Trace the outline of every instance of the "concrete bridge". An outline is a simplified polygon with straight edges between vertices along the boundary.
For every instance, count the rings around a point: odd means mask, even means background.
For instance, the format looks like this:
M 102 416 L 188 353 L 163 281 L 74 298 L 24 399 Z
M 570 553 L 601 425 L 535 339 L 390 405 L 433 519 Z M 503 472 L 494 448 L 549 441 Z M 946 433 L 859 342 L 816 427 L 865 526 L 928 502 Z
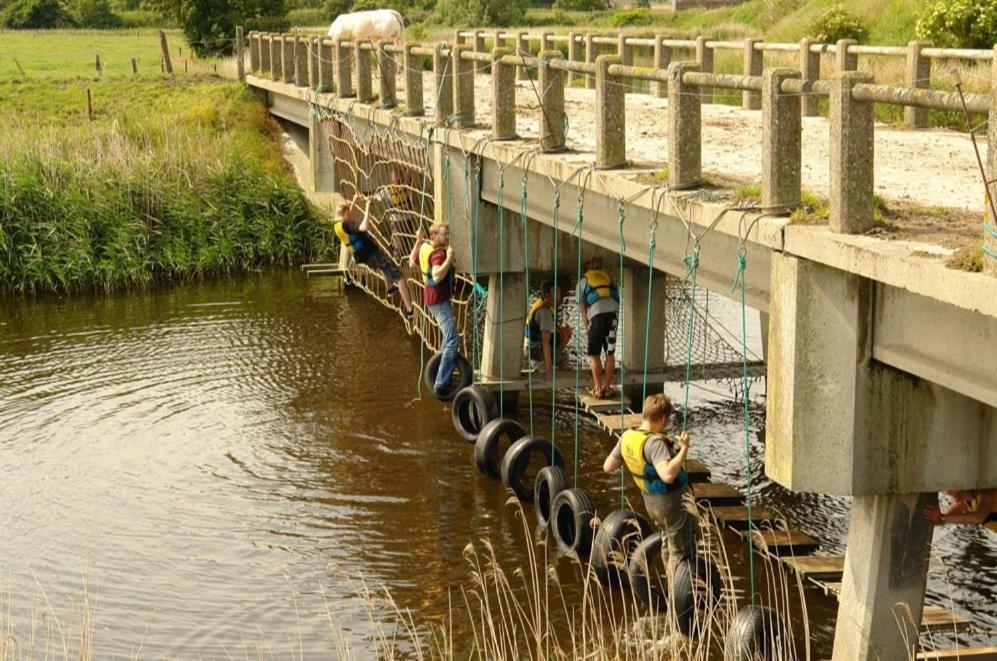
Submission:
M 348 122 L 354 134 L 391 135 L 423 149 L 438 220 L 448 220 L 459 264 L 475 262 L 476 278 L 489 292 L 480 370 L 485 381 L 508 383 L 520 378 L 522 318 L 504 319 L 492 305 L 524 298 L 524 269 L 552 270 L 555 244 L 569 252 L 576 205 L 584 206 L 583 244 L 617 258 L 624 244 L 628 298 L 624 302 L 624 366 L 639 373 L 646 316 L 651 314 L 649 361 L 657 371 L 664 369 L 663 307 L 645 308 L 646 288 L 688 275 L 688 256 L 698 254 L 697 285 L 729 298 L 739 252 L 745 257 L 746 302 L 761 313 L 768 369 L 765 471 L 788 489 L 853 496 L 834 656 L 835 660 L 904 658 L 910 653 L 895 606 L 906 603 L 920 621 L 933 530 L 920 513 L 940 489 L 997 488 L 997 265 L 984 255 L 989 274 L 951 269 L 930 249 L 868 235 L 875 223 L 873 103 L 902 105 L 916 123 L 927 109 L 960 109 L 960 100 L 951 93 L 874 84 L 869 75 L 851 70 L 850 43 L 836 44 L 840 70 L 821 80 L 810 70 L 762 69 L 753 58 L 749 75 L 720 75 L 704 69 L 706 42 L 696 42 L 698 60 L 645 69 L 627 63 L 627 39 L 619 40 L 619 52 L 581 61 L 571 36 L 568 57 L 544 44 L 537 57 L 499 46 L 486 53 L 477 30 L 452 45 L 333 43 L 326 38 L 250 33 L 248 85 L 263 95 L 272 114 L 307 131 L 314 191 L 335 194 L 343 184 L 322 118 Z M 748 204 L 733 202 L 729 190 L 702 182 L 702 110 L 715 89 L 744 91 L 747 107 L 761 110 L 761 200 Z M 627 91 L 634 80 L 651 81 L 667 98 L 667 111 L 638 121 L 667 123 L 668 156 L 663 182 L 643 183 L 628 164 L 625 134 Z M 801 205 L 801 118 L 820 98 L 828 98 L 829 190 L 827 225 L 793 222 L 791 212 Z M 573 76 L 587 77 L 595 95 L 595 152 L 581 155 L 566 151 L 565 84 Z M 997 104 L 991 95 L 966 95 L 970 111 L 989 114 L 991 144 L 997 144 Z M 466 191 L 465 173 L 449 164 L 467 162 L 480 177 L 475 218 L 459 191 Z M 530 117 L 517 115 L 516 79 L 536 90 L 537 109 Z M 476 112 L 483 76 L 489 76 L 489 117 Z M 990 178 L 997 176 L 997 149 L 986 162 Z M 523 204 L 529 225 L 525 243 L 519 217 Z M 674 45 L 660 38 L 653 41 L 657 53 Z M 538 139 L 516 138 L 532 125 Z M 648 245 L 653 232 L 657 245 L 650 264 Z M 474 240 L 490 249 L 473 253 Z M 986 246 L 995 246 L 993 237 L 980 235 Z

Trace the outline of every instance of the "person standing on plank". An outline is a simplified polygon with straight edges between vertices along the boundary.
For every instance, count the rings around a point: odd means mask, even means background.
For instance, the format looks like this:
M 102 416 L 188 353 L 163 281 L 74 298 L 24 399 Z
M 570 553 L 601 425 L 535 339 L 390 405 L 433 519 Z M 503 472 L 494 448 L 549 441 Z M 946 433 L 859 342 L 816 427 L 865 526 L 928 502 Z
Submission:
M 531 362 L 537 366 L 543 364 L 545 371 L 545 378 L 549 380 L 553 379 L 553 365 L 570 340 L 572 329 L 567 325 L 557 326 L 554 305 L 560 298 L 561 293 L 560 288 L 555 288 L 553 280 L 545 280 L 541 285 L 541 295 L 534 302 L 528 314 L 525 332 Z
M 376 243 L 368 232 L 369 224 L 369 199 L 365 207 L 362 221 L 353 217 L 353 208 L 364 198 L 358 194 L 351 203 L 343 201 L 337 207 L 337 216 L 334 222 L 334 230 L 338 238 L 350 252 L 357 263 L 363 264 L 380 273 L 387 287 L 387 294 L 390 296 L 397 292 L 402 298 L 404 315 L 409 318 L 414 314 L 410 295 L 402 271 Z
M 615 348 L 619 306 L 619 296 L 616 284 L 608 272 L 604 270 L 602 258 L 597 256 L 591 258 L 586 262 L 584 275 L 578 283 L 577 296 L 584 328 L 587 334 L 587 349 L 593 381 L 593 387 L 590 393 L 593 397 L 605 399 L 611 395 L 611 386 L 615 368 Z M 602 352 L 606 353 L 605 366 L 602 361 Z
M 660 529 L 667 554 L 666 568 L 670 580 L 678 563 L 692 558 L 695 554 L 699 532 L 698 515 L 695 502 L 689 486 L 689 477 L 684 467 L 689 447 L 689 437 L 684 432 L 677 435 L 673 441 L 664 431 L 674 410 L 670 400 L 665 394 L 652 394 L 645 399 L 642 411 L 642 423 L 638 429 L 626 430 L 610 454 L 605 459 L 603 468 L 606 473 L 612 473 L 624 465 L 640 490 L 649 516 Z
M 454 368 L 459 341 L 456 322 L 451 303 L 452 286 L 454 278 L 454 260 L 453 249 L 449 244 L 449 228 L 447 224 L 436 222 L 429 228 L 429 240 L 425 241 L 422 227 L 418 231 L 415 244 L 409 258 L 412 267 L 418 267 L 422 275 L 424 286 L 423 301 L 441 330 L 441 359 L 434 385 L 434 392 L 438 399 L 444 400 L 450 395 L 452 373 Z

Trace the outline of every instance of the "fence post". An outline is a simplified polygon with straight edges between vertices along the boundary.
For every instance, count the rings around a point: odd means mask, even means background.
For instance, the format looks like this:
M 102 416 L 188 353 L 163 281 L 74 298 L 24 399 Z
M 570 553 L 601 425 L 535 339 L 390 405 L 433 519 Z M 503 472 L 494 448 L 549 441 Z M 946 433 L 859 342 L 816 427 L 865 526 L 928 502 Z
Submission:
M 550 32 L 542 32 L 540 36 L 540 51 L 553 50 L 559 50 L 553 45 L 552 36 Z
M 621 62 L 618 55 L 603 54 L 597 57 L 595 62 L 596 70 L 596 168 L 601 169 L 610 169 L 624 166 L 626 162 L 625 123 L 625 93 L 623 88 L 612 80 L 608 72 L 609 67 Z
M 502 29 L 495 29 L 493 32 L 493 49 L 495 48 L 506 47 L 506 40 L 502 37 L 503 31 Z
M 418 47 L 418 43 L 404 43 L 404 59 L 406 86 L 406 116 L 421 116 L 425 115 L 423 92 L 422 57 L 413 53 L 412 49 Z
M 930 85 L 931 59 L 922 55 L 921 51 L 928 43 L 916 41 L 908 42 L 906 62 L 907 85 L 912 88 L 923 89 L 928 89 Z M 904 110 L 904 124 L 910 128 L 923 128 L 927 126 L 928 113 L 927 109 L 907 106 Z
M 581 35 L 574 32 L 569 32 L 568 51 L 567 56 L 569 62 L 578 62 L 582 61 L 581 50 Z M 580 76 L 578 74 L 571 72 L 568 77 L 568 83 L 569 85 L 579 80 Z
M 242 83 L 245 79 L 245 63 L 244 59 L 245 53 L 245 38 L 243 26 L 236 26 L 235 39 L 235 44 L 237 72 L 237 78 Z
M 364 47 L 369 45 L 368 41 L 357 41 L 354 45 L 355 56 L 356 60 L 356 92 L 357 100 L 362 103 L 370 103 L 373 99 L 371 51 Z
M 512 50 L 505 48 L 493 49 L 491 65 L 492 77 L 493 104 L 492 139 L 504 140 L 517 138 L 516 129 L 515 66 L 501 62 L 502 57 L 512 55 Z
M 337 96 L 345 98 L 354 96 L 352 72 L 352 60 L 350 50 L 345 44 L 348 43 L 344 40 L 338 40 L 335 44 L 335 56 L 336 70 L 335 74 L 337 89 Z
M 306 39 L 297 34 L 294 37 L 294 82 L 297 87 L 308 87 L 308 51 Z
M 165 72 L 169 74 L 173 74 L 173 68 L 166 36 L 164 31 L 160 30 L 159 35 L 162 57 L 163 63 L 165 68 Z
M 872 75 L 864 72 L 844 72 L 836 75 L 831 82 L 829 118 L 830 124 L 830 214 L 829 223 L 831 231 L 852 234 L 866 231 L 873 223 L 874 207 L 874 116 L 872 103 L 855 101 L 852 97 L 852 90 L 855 85 L 874 81 Z
M 707 46 L 707 39 L 702 36 L 696 38 L 696 59 L 700 72 L 713 73 L 714 69 L 714 58 L 715 54 L 713 50 Z M 713 88 L 701 88 L 702 103 L 713 103 Z
M 308 86 L 313 89 L 317 90 L 320 86 L 319 77 L 320 79 L 320 37 L 316 36 L 308 37 L 306 44 L 308 52 Z
M 292 84 L 295 82 L 295 43 L 296 35 L 284 35 L 282 43 L 282 82 Z
M 541 119 L 540 144 L 543 152 L 555 152 L 562 151 L 565 146 L 564 73 L 561 69 L 555 69 L 550 66 L 551 60 L 562 60 L 562 53 L 558 50 L 541 50 L 539 57 L 541 61 L 538 75 L 541 94 Z
M 763 72 L 763 68 L 764 56 L 763 51 L 758 50 L 754 47 L 761 40 L 753 38 L 744 38 L 744 51 L 743 72 L 745 76 L 761 76 Z M 746 90 L 742 92 L 742 109 L 757 110 L 762 107 L 761 97 L 760 93 Z
M 265 76 L 270 74 L 270 37 L 268 33 L 260 33 L 258 46 L 259 52 L 259 66 L 258 75 Z
M 585 34 L 585 59 L 586 63 L 594 65 L 596 61 L 596 48 L 597 46 L 594 41 L 595 34 L 590 33 Z M 586 88 L 595 89 L 596 85 L 595 76 L 594 74 L 586 74 Z
M 433 61 L 434 80 L 436 96 L 435 111 L 435 122 L 437 126 L 444 126 L 453 113 L 453 75 L 450 65 L 449 50 L 444 42 L 437 42 L 434 48 Z
M 473 31 L 473 51 L 476 52 L 482 53 L 486 52 L 485 43 L 485 38 L 482 30 L 478 29 Z M 476 62 L 475 69 L 476 73 L 485 73 L 487 66 L 487 64 L 483 62 Z
M 277 81 L 282 80 L 282 35 L 275 34 L 271 34 L 269 40 L 269 48 L 268 48 L 270 64 L 270 76 L 272 80 Z
M 453 43 L 456 45 L 462 45 L 467 43 L 467 39 L 460 28 L 454 30 L 454 38 Z
M 466 128 L 473 127 L 475 123 L 475 90 L 474 61 L 462 58 L 462 54 L 470 49 L 465 45 L 455 45 L 450 49 L 451 68 L 453 72 L 454 90 L 454 116 L 451 125 L 458 128 Z
M 849 47 L 858 43 L 853 39 L 839 39 L 836 44 L 836 67 L 838 72 L 853 71 L 857 70 L 857 55 L 853 53 L 848 52 Z
M 389 45 L 394 46 L 393 42 L 382 42 L 377 43 L 377 50 L 378 54 L 377 61 L 379 73 L 379 89 L 381 108 L 386 109 L 396 108 L 397 103 L 397 90 L 396 73 L 397 67 L 394 53 L 389 53 L 387 49 Z
M 997 219 L 990 213 L 988 208 L 983 234 L 983 272 L 988 275 L 997 277 Z M 988 118 L 988 145 L 997 145 L 997 46 L 993 48 L 994 57 L 991 74 L 991 82 L 989 98 L 990 102 L 990 108 Z M 997 176 L 997 148 L 988 149 L 987 162 L 987 174 L 988 180 L 993 181 Z M 987 188 L 991 196 L 995 194 L 994 187 L 991 183 Z
M 799 66 L 803 80 L 811 83 L 817 81 L 820 77 L 820 68 L 821 60 L 820 53 L 811 52 L 813 41 L 809 38 L 804 38 L 800 40 Z M 819 116 L 819 98 L 811 93 L 805 93 L 802 98 L 801 112 L 803 116 Z
M 701 113 L 702 95 L 683 82 L 683 75 L 687 72 L 700 70 L 697 64 L 685 62 L 674 62 L 669 66 L 668 73 L 669 110 L 667 114 L 669 123 L 668 132 L 669 167 L 668 178 L 669 186 L 674 189 L 687 188 L 699 184 L 701 180 Z
M 622 64 L 626 66 L 633 66 L 634 58 L 634 53 L 633 46 L 627 42 L 627 35 L 621 33 L 618 37 L 618 42 L 617 53 Z M 620 82 L 624 93 L 632 93 L 636 91 L 636 81 L 631 78 L 627 78 Z
M 517 34 L 516 47 L 516 54 L 523 57 L 527 57 L 531 56 L 531 52 L 528 32 L 521 32 Z M 517 80 L 530 80 L 532 76 L 527 66 L 517 66 Z
M 319 37 L 317 45 L 319 56 L 319 67 L 318 90 L 321 93 L 328 93 L 333 91 L 333 83 L 334 79 L 333 75 L 334 63 L 334 48 L 330 40 L 325 37 Z
M 258 75 L 260 67 L 260 37 L 259 32 L 254 31 L 249 33 L 250 72 L 254 75 Z
M 671 64 L 672 54 L 672 48 L 664 44 L 665 35 L 656 35 L 654 49 L 654 68 L 660 70 L 667 70 Z M 668 94 L 667 81 L 658 81 L 655 83 L 656 89 L 656 96 L 659 98 L 667 98 Z
M 801 134 L 802 124 L 799 95 L 784 93 L 781 88 L 784 80 L 801 78 L 801 72 L 791 69 L 770 69 L 764 71 L 761 98 L 761 105 L 763 121 L 762 134 L 763 151 L 762 164 L 762 207 L 784 207 L 786 211 L 799 205 L 801 198 Z

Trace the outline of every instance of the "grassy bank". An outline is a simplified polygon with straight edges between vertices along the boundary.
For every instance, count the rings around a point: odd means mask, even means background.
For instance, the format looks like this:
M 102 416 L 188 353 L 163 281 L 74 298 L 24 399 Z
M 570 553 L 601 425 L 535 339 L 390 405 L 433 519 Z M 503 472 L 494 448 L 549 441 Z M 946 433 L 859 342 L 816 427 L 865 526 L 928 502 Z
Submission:
M 10 292 L 67 291 L 135 286 L 244 270 L 320 257 L 328 248 L 329 238 L 283 164 L 276 125 L 257 100 L 240 86 L 207 76 L 105 78 L 102 82 L 41 80 L 0 83 L 0 180 L 0 289 Z M 93 96 L 93 121 L 87 119 L 85 88 L 89 86 Z

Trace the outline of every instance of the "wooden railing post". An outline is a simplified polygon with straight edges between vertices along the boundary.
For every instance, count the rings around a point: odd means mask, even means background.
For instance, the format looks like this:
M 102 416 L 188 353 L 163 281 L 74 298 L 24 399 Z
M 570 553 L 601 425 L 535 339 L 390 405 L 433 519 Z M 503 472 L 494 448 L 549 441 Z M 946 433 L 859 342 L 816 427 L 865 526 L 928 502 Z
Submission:
M 829 113 L 830 129 L 830 209 L 829 226 L 832 231 L 851 234 L 864 232 L 872 225 L 874 216 L 874 116 L 872 103 L 855 101 L 852 97 L 852 89 L 856 84 L 873 82 L 871 74 L 860 72 L 844 72 L 836 75 L 831 82 Z
M 696 59 L 700 71 L 711 74 L 714 70 L 714 60 L 715 54 L 713 50 L 707 46 L 707 39 L 702 36 L 696 38 Z M 713 88 L 701 88 L 702 103 L 713 103 Z
M 586 63 L 594 65 L 596 61 L 597 53 L 597 46 L 594 41 L 595 34 L 590 33 L 585 34 L 585 59 Z M 596 88 L 595 74 L 586 74 L 586 88 L 592 89 Z
M 668 148 L 669 152 L 668 173 L 669 188 L 676 189 L 686 188 L 697 185 L 701 182 L 701 112 L 702 96 L 696 89 L 686 85 L 683 81 L 683 75 L 687 72 L 700 70 L 697 64 L 685 62 L 673 62 L 668 69 L 669 110 L 667 114 L 669 123 L 668 132 Z
M 764 71 L 761 98 L 761 106 L 763 119 L 762 136 L 763 149 L 762 168 L 762 207 L 783 207 L 787 214 L 791 208 L 799 205 L 801 198 L 801 135 L 802 121 L 800 109 L 800 97 L 795 94 L 784 93 L 781 88 L 784 80 L 801 78 L 800 72 L 792 69 L 771 69 Z
M 757 50 L 754 45 L 760 43 L 760 39 L 750 38 L 744 38 L 743 71 L 745 76 L 762 76 L 764 59 L 763 58 L 763 51 Z M 742 109 L 757 110 L 762 107 L 761 95 L 757 92 L 746 90 L 742 92 Z
M 507 140 L 516 138 L 515 65 L 501 63 L 501 57 L 512 55 L 512 51 L 506 47 L 492 50 L 491 56 L 492 86 L 493 99 L 492 138 L 498 140 Z
M 449 49 L 445 43 L 439 41 L 434 48 L 433 60 L 434 82 L 436 95 L 435 112 L 435 122 L 437 126 L 444 126 L 449 120 L 453 113 L 453 74 L 450 64 Z
M 803 81 L 814 82 L 820 78 L 820 53 L 811 52 L 813 41 L 809 38 L 804 38 L 800 40 L 799 67 Z M 803 116 L 819 116 L 819 98 L 813 94 L 804 94 L 802 99 L 801 112 Z
M 328 93 L 333 91 L 334 83 L 334 73 L 335 51 L 334 47 L 330 39 L 326 37 L 319 37 L 317 45 L 319 56 L 319 70 L 318 91 L 322 93 Z
M 568 62 L 580 62 L 584 60 L 581 52 L 583 45 L 581 41 L 581 35 L 575 32 L 570 32 L 568 39 Z M 568 85 L 572 84 L 580 79 L 580 75 L 573 72 L 568 75 Z
M 527 57 L 531 56 L 529 36 L 528 32 L 521 32 L 517 34 L 516 45 L 516 51 L 517 55 Z M 517 68 L 517 80 L 530 80 L 532 76 L 527 66 L 521 66 Z
M 540 143 L 542 152 L 557 152 L 564 150 L 565 144 L 564 71 L 550 67 L 550 61 L 562 59 L 562 53 L 558 50 L 543 50 L 538 54 L 541 61 L 539 72 L 539 88 L 541 92 L 541 120 Z
M 235 51 L 237 70 L 237 77 L 240 82 L 245 81 L 245 47 L 244 30 L 242 26 L 236 26 L 235 39 Z
M 355 96 L 353 85 L 351 49 L 346 45 L 347 41 L 340 40 L 335 43 L 335 57 L 336 71 L 335 75 L 337 90 L 337 96 L 347 98 Z
M 455 45 L 450 49 L 451 67 L 453 73 L 454 95 L 454 116 L 451 125 L 458 128 L 468 128 L 475 125 L 475 88 L 474 61 L 462 58 L 462 54 L 469 51 L 470 47 L 466 45 Z
M 854 71 L 857 70 L 857 54 L 848 52 L 850 47 L 857 44 L 856 40 L 852 39 L 839 39 L 836 43 L 836 68 L 838 72 Z
M 366 41 L 357 41 L 354 46 L 355 57 L 356 61 L 356 93 L 358 101 L 362 103 L 370 103 L 373 99 L 373 92 L 371 51 L 364 48 L 370 43 Z
M 656 35 L 654 49 L 654 67 L 659 70 L 667 70 L 671 64 L 672 54 L 672 48 L 664 44 L 665 35 Z M 668 94 L 667 81 L 658 81 L 655 83 L 656 91 L 657 98 L 667 98 Z
M 621 64 L 628 66 L 632 66 L 634 61 L 634 52 L 633 45 L 628 43 L 626 34 L 619 34 L 618 39 L 617 54 L 620 58 Z M 632 93 L 636 91 L 636 81 L 630 77 L 619 82 L 621 83 L 624 93 Z
M 906 59 L 906 82 L 909 87 L 919 89 L 930 89 L 931 59 L 922 55 L 921 50 L 929 44 L 917 41 L 912 41 L 908 43 Z M 908 106 L 904 108 L 904 124 L 910 128 L 925 128 L 928 124 L 928 109 Z
M 392 42 L 381 41 L 378 45 L 378 52 L 379 88 L 381 108 L 388 109 L 396 108 L 397 102 L 397 90 L 396 73 L 397 67 L 395 55 L 387 50 L 388 45 L 394 46 Z
M 418 44 L 406 43 L 405 48 L 404 59 L 406 86 L 406 116 L 420 116 L 425 115 L 423 90 L 422 57 L 412 52 L 413 48 L 418 47 Z
M 608 73 L 609 66 L 621 63 L 618 55 L 603 54 L 596 57 L 596 167 L 600 169 L 622 168 L 626 163 L 625 124 L 625 91 Z

